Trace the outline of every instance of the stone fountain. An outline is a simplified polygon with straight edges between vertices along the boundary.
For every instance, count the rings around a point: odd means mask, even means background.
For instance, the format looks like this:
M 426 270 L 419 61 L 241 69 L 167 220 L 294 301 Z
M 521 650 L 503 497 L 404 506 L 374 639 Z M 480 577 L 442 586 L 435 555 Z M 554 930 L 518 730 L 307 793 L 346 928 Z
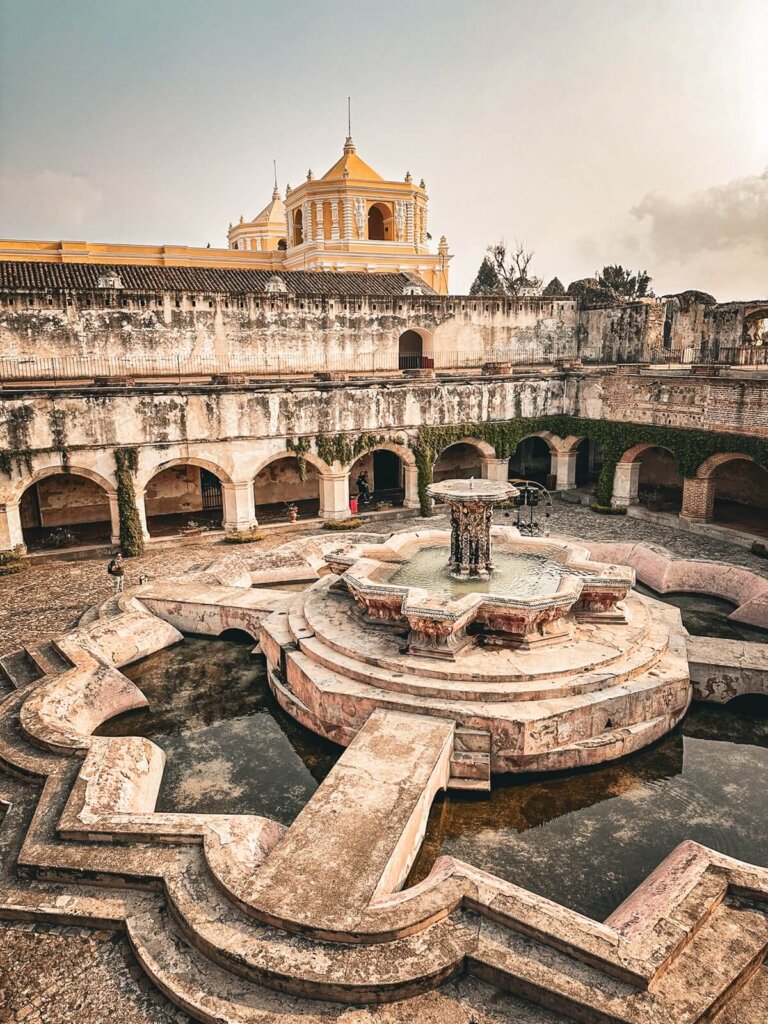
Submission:
M 467 480 L 454 480 L 430 485 L 427 490 L 430 497 L 444 501 L 449 505 L 451 526 L 450 567 L 452 573 L 460 578 L 473 577 L 490 574 L 493 569 L 491 554 L 491 529 L 494 504 L 514 497 L 520 492 L 513 486 L 506 483 L 471 478 Z
M 512 484 L 482 480 L 453 480 L 430 485 L 429 494 L 448 503 L 451 531 L 432 529 L 393 534 L 382 543 L 357 542 L 324 556 L 331 573 L 297 596 L 290 609 L 265 619 L 260 638 L 268 663 L 270 684 L 279 703 L 304 725 L 340 744 L 348 745 L 376 707 L 451 719 L 466 733 L 468 772 L 558 770 L 610 760 L 649 744 L 673 728 L 686 711 L 691 695 L 684 632 L 678 612 L 634 593 L 634 569 L 594 561 L 580 544 L 553 538 L 523 538 L 515 527 L 492 526 L 493 504 L 516 495 Z

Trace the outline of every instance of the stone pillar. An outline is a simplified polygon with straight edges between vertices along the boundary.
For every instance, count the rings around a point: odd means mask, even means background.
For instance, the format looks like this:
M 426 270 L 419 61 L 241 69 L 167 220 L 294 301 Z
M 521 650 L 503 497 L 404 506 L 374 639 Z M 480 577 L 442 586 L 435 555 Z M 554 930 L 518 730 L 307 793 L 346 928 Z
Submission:
M 413 244 L 415 239 L 414 231 L 415 219 L 415 197 L 407 204 L 406 217 L 406 241 Z
M 353 224 L 352 198 L 348 196 L 343 199 L 343 237 L 345 241 L 350 241 L 353 236 L 352 232 Z
M 416 465 L 404 465 L 404 486 L 405 494 L 403 508 L 419 508 L 420 504 L 418 492 L 418 469 Z
M 629 463 L 617 463 L 614 474 L 612 504 L 618 507 L 626 507 L 638 504 L 639 500 L 638 496 L 639 490 L 640 460 Z
M 302 212 L 302 223 L 303 237 L 305 242 L 312 241 L 313 237 L 312 224 L 312 206 L 311 201 L 308 200 L 303 203 Z
M 324 221 L 323 200 L 315 200 L 315 239 L 319 241 L 324 241 Z
M 331 240 L 338 241 L 340 237 L 339 226 L 339 219 L 338 215 L 339 211 L 339 200 L 334 198 L 331 202 Z
M 576 485 L 577 450 L 563 452 L 553 452 L 552 459 L 554 474 L 556 478 L 555 490 L 560 491 L 574 489 Z
M 320 515 L 321 519 L 338 520 L 349 518 L 351 514 L 349 506 L 349 472 L 322 474 L 319 478 L 320 502 Z
M 716 486 L 713 478 L 684 478 L 683 485 L 682 504 L 680 518 L 689 522 L 696 522 L 703 523 L 711 521 L 714 516 L 714 503 Z
M 482 470 L 482 478 L 494 481 L 506 482 L 508 479 L 508 470 L 509 460 L 488 457 L 484 457 L 481 462 Z
M 0 503 L 0 551 L 10 551 L 18 545 L 24 545 L 23 535 L 19 511 L 19 501 Z
M 253 481 L 246 482 L 222 483 L 223 517 L 223 526 L 226 532 L 237 531 L 246 531 L 259 525 L 255 510 Z
M 143 539 L 147 541 L 151 538 L 148 530 L 145 497 L 145 491 L 138 492 L 138 489 L 135 493 L 135 500 L 140 521 Z
M 114 495 L 109 495 L 110 512 L 111 532 L 110 540 L 113 545 L 119 544 L 120 540 L 120 527 L 119 506 L 116 492 Z M 142 529 L 144 529 L 145 523 L 142 520 Z

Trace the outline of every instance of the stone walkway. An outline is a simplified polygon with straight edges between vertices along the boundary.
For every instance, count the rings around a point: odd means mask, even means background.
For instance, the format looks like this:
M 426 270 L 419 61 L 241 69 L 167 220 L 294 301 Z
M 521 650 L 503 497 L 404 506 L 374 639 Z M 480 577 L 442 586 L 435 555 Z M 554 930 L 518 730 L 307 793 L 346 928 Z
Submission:
M 108 599 L 113 589 L 106 572 L 107 558 L 71 561 L 53 561 L 36 564 L 22 576 L 0 578 L 0 655 L 30 644 L 44 641 L 62 632 L 89 607 Z M 681 558 L 701 558 L 741 565 L 768 577 L 768 561 L 751 554 L 747 549 L 624 516 L 600 516 L 585 506 L 572 505 L 556 500 L 550 526 L 552 533 L 587 540 L 634 541 L 664 546 Z M 182 573 L 191 567 L 211 560 L 225 550 L 234 553 L 250 554 L 271 549 L 297 537 L 295 533 L 274 532 L 255 544 L 226 547 L 221 542 L 150 550 L 142 556 L 127 563 L 127 586 L 137 583 L 142 572 L 152 579 L 165 575 Z M 422 520 L 408 518 L 398 529 L 417 529 Z M 446 527 L 444 517 L 435 517 L 428 522 L 431 527 Z M 384 531 L 398 528 L 392 521 L 379 527 Z M 497 512 L 496 522 L 502 524 L 511 522 Z

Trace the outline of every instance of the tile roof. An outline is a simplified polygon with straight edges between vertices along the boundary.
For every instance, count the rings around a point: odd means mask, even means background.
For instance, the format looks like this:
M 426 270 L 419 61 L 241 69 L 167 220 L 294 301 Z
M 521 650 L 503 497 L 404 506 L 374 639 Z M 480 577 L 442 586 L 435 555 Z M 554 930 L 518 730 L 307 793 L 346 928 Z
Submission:
M 118 273 L 125 289 L 141 291 L 174 291 L 212 293 L 267 293 L 267 283 L 277 276 L 283 280 L 289 292 L 297 295 L 316 296 L 400 296 L 407 285 L 418 284 L 426 294 L 435 294 L 418 276 L 408 273 L 369 273 L 295 272 L 211 267 L 149 266 L 133 264 L 58 263 L 43 261 L 0 261 L 0 289 L 41 289 L 96 290 L 99 277 L 106 273 Z

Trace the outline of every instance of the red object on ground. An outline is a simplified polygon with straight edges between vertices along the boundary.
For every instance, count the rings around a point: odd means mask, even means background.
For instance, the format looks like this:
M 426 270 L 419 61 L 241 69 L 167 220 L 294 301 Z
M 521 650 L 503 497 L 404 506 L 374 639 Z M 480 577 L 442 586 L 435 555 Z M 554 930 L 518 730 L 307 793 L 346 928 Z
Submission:
M 350 511 L 354 514 L 358 513 L 358 497 L 350 497 L 349 502 Z

